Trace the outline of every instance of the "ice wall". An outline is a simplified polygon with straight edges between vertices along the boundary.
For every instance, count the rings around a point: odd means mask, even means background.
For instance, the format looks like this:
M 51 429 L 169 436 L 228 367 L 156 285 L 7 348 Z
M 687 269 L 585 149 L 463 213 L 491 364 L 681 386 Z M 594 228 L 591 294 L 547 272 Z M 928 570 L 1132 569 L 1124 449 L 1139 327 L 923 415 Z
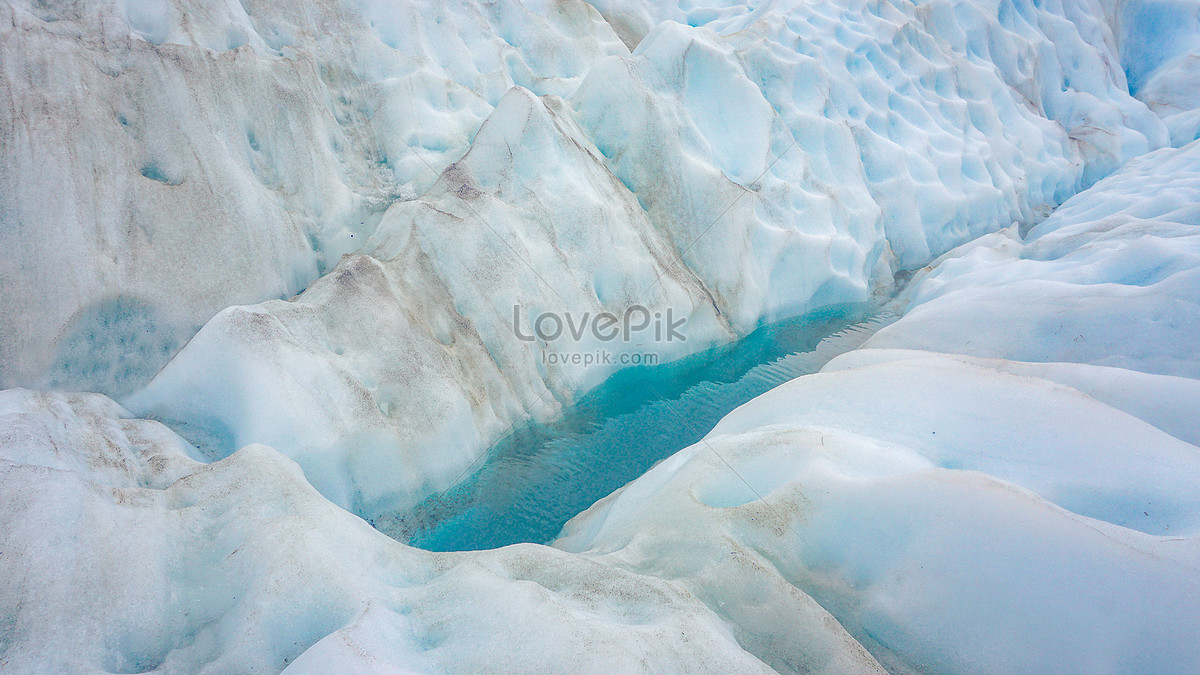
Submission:
M 721 146 L 755 151 L 739 134 L 751 133 L 756 107 L 773 109 L 799 148 L 817 159 L 802 161 L 811 176 L 841 185 L 864 182 L 881 208 L 886 238 L 902 267 L 914 267 L 968 239 L 1012 222 L 1029 223 L 1132 157 L 1165 144 L 1164 127 L 1129 95 L 1114 36 L 1101 3 L 1088 0 L 1045 3 L 1020 0 L 975 3 L 937 0 L 919 3 L 864 0 L 840 3 L 781 2 L 750 7 L 732 3 L 599 2 L 595 4 L 615 26 L 639 25 L 631 67 L 651 90 L 662 89 L 683 100 L 688 113 L 663 116 L 695 120 L 699 134 L 714 144 L 713 164 L 736 181 L 738 167 L 721 154 Z M 641 151 L 616 157 L 617 172 L 637 191 L 635 173 L 653 171 L 657 146 L 640 142 Z M 728 67 L 757 86 L 752 94 L 704 65 L 714 31 L 731 58 Z M 581 87 L 581 113 L 627 94 L 631 87 L 597 87 L 599 103 L 588 98 L 589 83 L 612 69 L 611 59 L 599 63 Z M 721 92 L 719 105 L 696 89 L 702 81 Z M 777 156 L 788 143 L 775 141 L 766 161 Z M 756 209 L 761 212 L 784 200 L 773 196 Z M 602 110 L 638 110 L 638 105 L 618 104 Z M 1126 31 L 1138 37 L 1154 33 L 1148 28 Z M 852 218 L 839 217 L 840 225 L 852 232 Z M 597 135 L 618 124 L 608 119 Z M 783 167 L 798 159 L 784 155 Z M 653 127 L 646 136 L 663 135 Z
M 366 254 L 351 255 L 294 301 L 230 308 L 213 319 L 148 388 L 127 400 L 134 409 L 171 421 L 217 458 L 251 442 L 271 443 L 301 463 L 313 484 L 340 504 L 366 515 L 416 502 L 431 491 L 446 488 L 489 442 L 525 413 L 544 419 L 558 410 L 559 401 L 611 374 L 616 367 L 547 364 L 543 352 L 658 349 L 666 359 L 696 348 L 702 339 L 730 338 L 701 284 L 674 263 L 669 245 L 651 226 L 631 193 L 607 171 L 572 122 L 561 99 L 542 99 L 523 89 L 510 90 L 478 133 L 469 153 L 446 170 L 441 181 L 422 199 L 395 204 L 384 216 Z M 601 343 L 588 328 L 581 341 L 524 342 L 514 332 L 514 307 L 520 329 L 534 336 L 531 317 L 568 307 L 577 321 L 605 310 L 619 316 L 637 302 L 671 308 L 689 321 L 691 340 L 641 346 L 653 333 Z
M 1197 110 L 1200 87 L 1200 4 L 1192 0 L 1120 0 L 1110 8 L 1118 39 L 1118 50 L 1133 93 L 1164 119 L 1174 145 L 1182 146 L 1200 137 L 1200 114 Z

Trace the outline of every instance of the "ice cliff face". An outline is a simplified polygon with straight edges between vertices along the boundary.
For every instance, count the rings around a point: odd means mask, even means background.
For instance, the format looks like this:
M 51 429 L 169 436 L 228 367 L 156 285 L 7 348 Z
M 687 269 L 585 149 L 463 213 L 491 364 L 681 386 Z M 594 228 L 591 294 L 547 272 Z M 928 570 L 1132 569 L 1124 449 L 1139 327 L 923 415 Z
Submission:
M 186 4 L 7 6 L 4 48 L 11 51 L 4 83 L 19 111 L 5 136 L 4 300 L 4 385 L 54 385 L 112 393 L 138 413 L 170 421 L 214 458 L 261 441 L 296 459 L 324 494 L 365 515 L 381 502 L 412 500 L 447 484 L 494 438 L 526 413 L 542 419 L 616 369 L 547 364 L 545 354 L 568 349 L 563 343 L 525 343 L 514 337 L 512 314 L 624 312 L 637 305 L 687 318 L 687 341 L 655 346 L 667 360 L 823 304 L 862 301 L 890 281 L 892 269 L 913 267 L 973 237 L 1017 222 L 1026 225 L 1127 159 L 1168 142 L 1164 123 L 1128 91 L 1114 34 L 1096 2 L 1063 3 L 853 2 L 836 6 L 793 3 L 752 11 L 731 8 L 701 15 L 656 6 L 594 9 L 581 3 L 438 6 L 375 4 L 194 6 Z M 138 391 L 199 325 L 224 307 L 294 294 L 298 298 L 220 311 L 145 391 Z M 653 30 L 631 32 L 629 19 L 606 21 L 603 14 L 653 18 Z M 45 237 L 47 222 L 61 223 L 57 237 Z
M 1196 111 L 1198 101 L 1195 84 L 1200 66 L 1200 13 L 1194 3 L 1168 0 L 1123 0 L 1108 4 L 1107 9 L 1114 25 L 1122 65 L 1128 76 L 1130 91 L 1162 117 L 1169 129 L 1173 144 L 1180 146 L 1200 137 L 1200 115 Z

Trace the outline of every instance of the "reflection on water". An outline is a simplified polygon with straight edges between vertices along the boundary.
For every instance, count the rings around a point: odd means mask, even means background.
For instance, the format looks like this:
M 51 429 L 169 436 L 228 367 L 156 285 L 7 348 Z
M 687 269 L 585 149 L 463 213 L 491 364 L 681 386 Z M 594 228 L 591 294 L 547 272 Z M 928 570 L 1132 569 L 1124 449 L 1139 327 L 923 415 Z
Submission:
M 815 371 L 836 354 L 855 348 L 891 318 L 869 314 L 865 306 L 840 306 L 761 328 L 743 339 L 669 364 L 628 369 L 613 376 L 548 425 L 529 424 L 515 430 L 494 446 L 480 468 L 444 494 L 429 497 L 410 512 L 384 515 L 374 525 L 394 538 L 431 551 L 480 550 L 521 542 L 546 543 L 554 539 L 568 520 L 649 469 L 657 462 L 694 443 L 735 407 L 787 380 Z

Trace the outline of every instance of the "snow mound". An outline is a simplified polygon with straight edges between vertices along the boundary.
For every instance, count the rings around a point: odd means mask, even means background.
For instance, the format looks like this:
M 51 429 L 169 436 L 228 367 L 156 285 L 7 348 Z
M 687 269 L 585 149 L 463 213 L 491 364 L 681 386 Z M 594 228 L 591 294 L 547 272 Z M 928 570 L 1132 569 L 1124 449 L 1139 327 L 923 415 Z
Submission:
M 903 321 L 881 330 L 867 343 L 867 347 L 921 349 L 1024 361 L 1066 362 L 1119 367 L 1148 373 L 1200 378 L 1196 333 L 1200 312 L 1195 302 L 1200 286 L 1200 143 L 1193 143 L 1180 150 L 1162 150 L 1134 160 L 1128 166 L 1067 203 L 1023 238 L 1014 230 L 990 235 L 947 254 L 933 269 L 921 275 L 909 293 L 912 302 Z

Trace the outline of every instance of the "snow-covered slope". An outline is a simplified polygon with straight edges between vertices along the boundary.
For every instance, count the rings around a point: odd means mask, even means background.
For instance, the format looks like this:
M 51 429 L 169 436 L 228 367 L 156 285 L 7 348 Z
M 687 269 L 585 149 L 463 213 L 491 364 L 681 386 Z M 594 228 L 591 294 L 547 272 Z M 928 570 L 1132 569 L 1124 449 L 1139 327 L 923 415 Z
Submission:
M 1200 344 L 1200 324 L 1194 316 L 1200 216 L 1200 142 L 1147 155 L 1073 199 L 1023 239 L 1014 231 L 982 238 L 948 254 L 912 282 L 905 316 L 816 374 L 791 381 L 733 411 L 700 443 L 675 455 L 568 524 L 555 546 L 681 582 L 720 612 L 730 584 L 791 584 L 816 600 L 887 667 L 903 672 L 1189 672 L 1200 662 L 1200 576 L 1200 446 L 1200 374 L 1193 363 Z

